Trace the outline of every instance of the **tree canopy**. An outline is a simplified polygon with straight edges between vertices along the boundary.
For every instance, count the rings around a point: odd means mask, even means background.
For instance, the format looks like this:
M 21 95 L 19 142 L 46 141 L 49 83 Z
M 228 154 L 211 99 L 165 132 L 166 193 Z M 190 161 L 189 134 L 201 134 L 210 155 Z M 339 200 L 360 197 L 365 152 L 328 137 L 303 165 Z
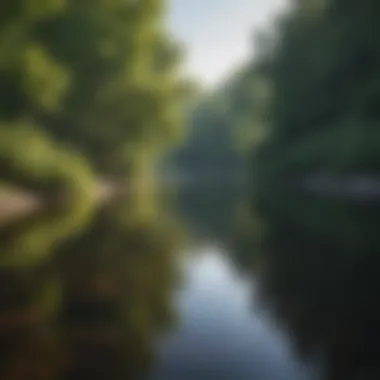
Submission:
M 180 46 L 176 44 L 164 24 L 165 0 L 126 1 L 120 0 L 105 1 L 69 0 L 23 1 L 5 0 L 0 7 L 0 111 L 1 133 L 12 133 L 22 125 L 27 125 L 30 133 L 19 133 L 19 140 L 24 139 L 28 145 L 33 132 L 61 145 L 54 148 L 70 155 L 72 151 L 86 158 L 96 173 L 126 175 L 134 157 L 143 150 L 156 152 L 180 137 L 181 106 L 188 87 L 180 78 L 177 70 L 182 54 Z M 19 173 L 18 167 L 4 171 L 4 179 L 10 172 L 19 174 L 21 181 L 25 178 L 34 177 L 34 173 Z M 52 173 L 60 164 L 45 151 L 45 161 L 51 161 Z M 36 162 L 36 171 L 40 170 Z

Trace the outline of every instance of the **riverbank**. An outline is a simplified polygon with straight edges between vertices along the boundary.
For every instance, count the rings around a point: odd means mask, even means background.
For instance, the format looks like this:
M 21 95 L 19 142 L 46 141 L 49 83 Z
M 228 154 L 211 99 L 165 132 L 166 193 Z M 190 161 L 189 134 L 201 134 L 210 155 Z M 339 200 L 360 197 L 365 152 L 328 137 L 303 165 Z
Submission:
M 0 189 L 0 228 L 6 225 L 41 212 L 45 207 L 50 207 L 51 203 L 47 199 L 26 190 L 6 187 Z M 95 197 L 95 201 L 100 204 L 106 203 L 115 197 L 122 194 L 126 194 L 128 189 L 125 183 L 116 183 L 108 181 L 101 181 L 95 190 L 95 194 L 89 194 L 89 197 Z M 53 202 L 54 205 L 66 204 L 70 202 L 67 196 L 63 195 Z
M 22 218 L 35 213 L 42 209 L 44 204 L 43 199 L 36 195 L 22 190 L 5 188 L 3 189 L 0 188 L 0 226 L 16 221 Z

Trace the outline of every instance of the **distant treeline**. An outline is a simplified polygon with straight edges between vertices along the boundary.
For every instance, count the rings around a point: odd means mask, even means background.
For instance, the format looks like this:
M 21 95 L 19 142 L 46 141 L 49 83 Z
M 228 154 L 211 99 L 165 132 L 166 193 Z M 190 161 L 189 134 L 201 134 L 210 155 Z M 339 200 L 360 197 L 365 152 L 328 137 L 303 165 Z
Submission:
M 213 155 L 215 149 L 223 150 L 224 156 L 218 161 L 220 167 L 225 167 L 227 161 L 234 167 L 235 157 L 229 149 L 221 148 L 228 139 L 225 130 L 246 150 L 251 152 L 250 160 L 255 178 L 262 184 L 269 182 L 285 181 L 307 175 L 321 173 L 337 176 L 356 174 L 374 175 L 380 168 L 380 131 L 378 127 L 380 116 L 380 45 L 376 37 L 380 28 L 377 16 L 380 10 L 380 3 L 376 0 L 353 1 L 345 0 L 293 0 L 288 11 L 277 19 L 272 27 L 257 36 L 255 53 L 253 58 L 212 95 L 212 99 L 219 98 L 217 103 L 206 98 L 192 117 L 191 122 L 199 127 L 190 129 L 199 131 L 191 149 L 187 149 L 180 154 L 180 160 L 188 162 L 200 159 L 205 155 Z
M 235 107 L 235 97 L 232 86 L 227 85 L 226 87 L 207 94 L 201 92 L 190 109 L 185 115 L 187 120 L 185 139 L 172 153 L 167 161 L 168 166 L 181 174 L 189 176 L 194 180 L 217 179 L 240 178 L 245 172 L 246 155 L 248 146 L 246 133 L 245 128 L 248 116 Z
M 0 6 L 0 177 L 2 183 L 50 192 L 62 187 L 81 192 L 98 176 L 126 177 L 132 173 L 135 165 L 166 147 L 180 136 L 181 105 L 188 88 L 188 83 L 180 79 L 177 69 L 181 56 L 181 50 L 164 27 L 165 0 L 123 1 L 48 0 L 44 2 L 4 0 Z

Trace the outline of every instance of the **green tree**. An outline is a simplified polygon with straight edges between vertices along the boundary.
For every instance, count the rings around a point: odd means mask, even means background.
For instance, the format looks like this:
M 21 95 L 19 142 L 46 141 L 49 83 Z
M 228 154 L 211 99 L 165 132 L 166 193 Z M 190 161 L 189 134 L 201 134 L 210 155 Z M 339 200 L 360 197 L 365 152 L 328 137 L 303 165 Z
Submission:
M 180 137 L 181 106 L 186 97 L 186 85 L 180 79 L 177 70 L 182 53 L 165 28 L 163 19 L 165 2 L 161 0 L 123 1 L 50 0 L 38 1 L 7 0 L 1 5 L 0 58 L 0 118 L 2 134 L 12 133 L 14 129 L 24 132 L 20 125 L 30 124 L 30 130 L 39 135 L 43 133 L 48 140 L 54 141 L 51 146 L 69 156 L 73 150 L 78 156 L 85 156 L 98 174 L 127 175 L 142 150 L 154 155 Z M 22 179 L 36 177 L 34 172 L 24 172 L 16 166 L 3 175 L 5 179 L 12 171 Z M 51 171 L 60 170 L 59 161 L 47 153 L 43 160 L 51 162 Z M 31 134 L 21 133 L 17 136 L 28 144 Z M 79 177 L 72 166 L 69 170 L 77 181 Z M 37 165 L 35 171 L 46 171 Z
M 379 6 L 378 2 L 369 0 L 360 3 L 328 0 L 315 2 L 295 1 L 292 11 L 282 19 L 277 28 L 276 45 L 266 57 L 266 77 L 272 91 L 266 127 L 268 132 L 266 141 L 260 146 L 255 157 L 260 163 L 261 174 L 270 174 L 271 178 L 285 178 L 295 174 L 300 176 L 306 172 L 322 171 L 336 173 L 368 172 L 375 173 L 379 167 L 379 156 L 375 147 L 378 143 L 379 135 L 377 126 L 379 94 L 379 48 L 372 40 L 379 27 L 375 16 Z

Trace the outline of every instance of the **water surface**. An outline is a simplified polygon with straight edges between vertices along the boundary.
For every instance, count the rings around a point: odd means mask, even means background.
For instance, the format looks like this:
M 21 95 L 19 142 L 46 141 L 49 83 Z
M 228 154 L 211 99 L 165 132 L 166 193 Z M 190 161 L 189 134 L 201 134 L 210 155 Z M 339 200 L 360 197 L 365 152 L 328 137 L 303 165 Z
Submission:
M 379 206 L 375 204 L 356 204 L 335 200 L 294 195 L 264 196 L 250 202 L 236 188 L 204 188 L 180 190 L 169 207 L 158 207 L 153 212 L 140 214 L 125 200 L 97 210 L 92 219 L 81 222 L 77 218 L 66 215 L 46 215 L 1 229 L 0 307 L 1 379 L 54 379 L 111 378 L 160 380 L 195 379 L 248 380 L 377 379 L 379 354 L 378 339 L 380 335 L 378 297 L 380 291 L 378 225 Z

